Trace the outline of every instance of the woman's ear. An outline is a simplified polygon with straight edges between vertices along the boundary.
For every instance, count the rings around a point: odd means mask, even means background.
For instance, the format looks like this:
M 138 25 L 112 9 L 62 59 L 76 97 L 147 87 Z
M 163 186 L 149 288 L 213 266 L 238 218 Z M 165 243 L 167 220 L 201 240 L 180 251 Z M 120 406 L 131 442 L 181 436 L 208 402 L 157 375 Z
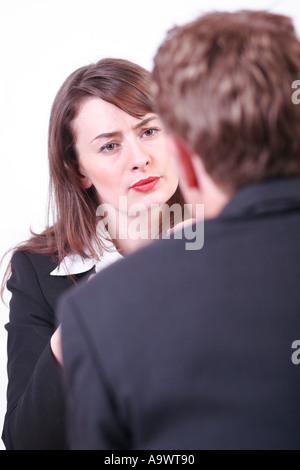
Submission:
M 90 179 L 86 176 L 82 167 L 79 167 L 79 173 L 81 181 L 82 188 L 85 189 L 89 189 L 92 185 L 92 183 Z
M 92 184 L 92 183 L 89 179 L 85 177 L 81 177 L 82 185 L 82 186 L 84 189 L 88 189 L 91 188 Z

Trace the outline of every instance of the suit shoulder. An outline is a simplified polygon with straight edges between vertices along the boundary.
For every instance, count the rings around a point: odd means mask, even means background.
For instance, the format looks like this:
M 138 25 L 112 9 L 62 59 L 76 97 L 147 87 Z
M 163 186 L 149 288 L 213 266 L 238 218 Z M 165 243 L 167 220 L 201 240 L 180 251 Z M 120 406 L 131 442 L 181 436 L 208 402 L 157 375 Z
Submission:
M 11 260 L 12 270 L 33 270 L 37 272 L 41 272 L 48 273 L 57 267 L 57 264 L 52 260 L 50 256 L 41 254 L 33 253 L 28 251 L 24 251 L 18 250 L 13 255 Z
M 52 262 L 50 257 L 48 256 L 38 254 L 34 254 L 27 251 L 16 251 L 13 255 L 11 261 L 11 275 L 7 283 L 8 290 L 13 291 L 20 291 L 33 294 L 40 297 L 40 290 L 50 276 L 50 272 L 56 267 L 56 264 Z M 46 291 L 49 290 L 46 286 Z

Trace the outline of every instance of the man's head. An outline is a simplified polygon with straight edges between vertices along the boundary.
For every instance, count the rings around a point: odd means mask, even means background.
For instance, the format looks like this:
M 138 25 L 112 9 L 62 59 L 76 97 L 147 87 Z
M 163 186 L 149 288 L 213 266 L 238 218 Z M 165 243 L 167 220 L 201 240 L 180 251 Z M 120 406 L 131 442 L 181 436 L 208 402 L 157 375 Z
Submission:
M 219 12 L 207 14 L 188 24 L 171 30 L 156 54 L 153 75 L 155 84 L 158 110 L 171 135 L 176 136 L 175 143 L 180 154 L 186 153 L 191 157 L 196 155 L 203 169 L 214 184 L 228 195 L 247 184 L 284 175 L 300 175 L 300 107 L 292 103 L 292 83 L 300 77 L 300 43 L 297 38 L 290 18 L 265 12 L 241 11 L 234 13 Z

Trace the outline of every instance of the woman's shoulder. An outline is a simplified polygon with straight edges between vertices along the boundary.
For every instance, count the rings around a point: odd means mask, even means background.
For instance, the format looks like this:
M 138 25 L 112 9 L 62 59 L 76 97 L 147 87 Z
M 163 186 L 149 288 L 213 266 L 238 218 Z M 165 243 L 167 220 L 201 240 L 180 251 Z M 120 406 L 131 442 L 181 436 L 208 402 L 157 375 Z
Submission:
M 13 255 L 11 261 L 12 270 L 33 270 L 37 272 L 44 273 L 49 273 L 57 267 L 57 264 L 50 255 L 35 253 L 25 250 L 16 250 Z
M 51 274 L 57 267 L 57 263 L 54 262 L 51 256 L 32 252 L 24 250 L 19 250 L 13 254 L 11 262 L 11 275 L 7 282 L 7 289 L 16 296 L 20 294 L 31 297 L 40 304 L 46 305 L 54 310 L 58 300 L 65 290 L 74 286 L 74 281 L 67 276 L 52 276 Z

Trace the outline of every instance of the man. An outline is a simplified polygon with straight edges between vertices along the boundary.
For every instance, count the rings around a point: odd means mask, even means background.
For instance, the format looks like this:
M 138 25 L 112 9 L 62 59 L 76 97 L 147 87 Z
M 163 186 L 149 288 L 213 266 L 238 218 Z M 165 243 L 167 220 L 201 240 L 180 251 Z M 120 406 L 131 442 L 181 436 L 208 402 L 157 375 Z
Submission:
M 300 107 L 292 103 L 292 83 L 300 77 L 300 44 L 288 18 L 267 13 L 242 11 L 235 13 L 212 13 L 171 31 L 156 55 L 154 71 L 158 110 L 168 129 L 170 145 L 176 158 L 186 203 L 192 204 L 195 215 L 197 204 L 205 204 L 205 241 L 202 249 L 187 251 L 185 231 L 169 240 L 161 240 L 110 267 L 66 298 L 61 304 L 63 353 L 70 408 L 70 435 L 73 449 L 300 449 L 300 368 L 297 351 L 300 334 Z

